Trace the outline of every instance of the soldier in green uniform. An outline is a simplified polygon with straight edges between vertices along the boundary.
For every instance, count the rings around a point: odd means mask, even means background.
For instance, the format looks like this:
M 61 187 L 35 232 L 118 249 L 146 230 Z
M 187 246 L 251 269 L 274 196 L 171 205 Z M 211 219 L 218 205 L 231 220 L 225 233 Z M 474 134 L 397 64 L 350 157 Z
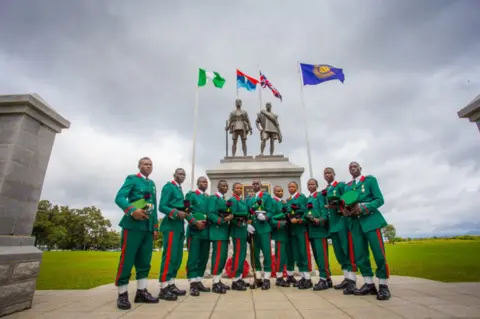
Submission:
M 347 223 L 347 218 L 343 216 L 339 209 L 339 206 L 334 203 L 344 194 L 345 182 L 337 182 L 335 179 L 335 172 L 332 168 L 328 167 L 324 169 L 324 178 L 328 184 L 322 193 L 326 203 L 325 207 L 328 211 L 329 221 L 329 229 L 335 256 L 343 271 L 344 279 L 340 284 L 334 286 L 334 289 L 344 289 L 346 294 L 350 294 L 355 287 L 356 281 L 356 266 L 354 257 L 353 246 Z
M 134 300 L 135 303 L 158 303 L 158 299 L 153 297 L 147 290 L 148 276 L 151 266 L 151 262 L 153 246 L 153 241 L 157 238 L 158 232 L 158 220 L 156 211 L 157 205 L 155 183 L 147 177 L 152 173 L 152 162 L 148 157 L 144 157 L 138 161 L 139 174 L 133 175 L 129 175 L 117 193 L 115 203 L 123 210 L 124 214 L 119 225 L 122 229 L 121 254 L 115 284 L 118 288 L 117 308 L 124 310 L 131 309 L 131 305 L 128 298 L 128 285 L 131 275 L 131 271 L 134 265 L 136 270 L 137 290 Z M 142 204 L 136 205 L 141 200 Z
M 188 192 L 185 199 L 190 203 L 192 213 L 194 218 L 204 223 L 205 228 L 201 230 L 196 227 L 195 224 L 187 226 L 187 240 L 188 256 L 186 269 L 187 273 L 187 277 L 190 283 L 190 295 L 195 296 L 199 296 L 201 292 L 208 292 L 211 290 L 204 286 L 202 282 L 208 260 L 210 248 L 209 231 L 207 223 L 208 205 L 208 195 L 204 193 L 208 187 L 208 180 L 204 177 L 199 177 L 197 180 L 197 190 Z
M 286 215 L 286 203 L 283 199 L 283 188 L 280 186 L 274 186 L 274 196 L 272 196 L 273 202 L 273 213 L 271 221 L 272 233 L 272 238 L 275 242 L 275 259 L 276 285 L 282 287 L 288 287 L 291 285 L 283 279 L 283 270 L 286 265 L 287 261 L 286 245 L 288 239 Z
M 381 228 L 385 227 L 387 223 L 379 209 L 383 205 L 384 201 L 382 193 L 375 177 L 370 175 L 365 176 L 361 175 L 361 166 L 356 162 L 351 162 L 349 166 L 349 170 L 353 180 L 348 183 L 345 188 L 345 193 L 352 191 L 356 191 L 358 195 L 358 202 L 350 207 L 346 206 L 344 210 L 344 215 L 350 216 L 350 230 L 352 235 L 355 258 L 356 263 L 366 283 L 360 288 L 353 291 L 353 295 L 377 295 L 377 300 L 386 300 L 390 299 L 390 292 L 388 286 L 389 271 Z M 379 290 L 377 290 L 373 281 L 373 273 L 369 256 L 369 246 L 372 252 L 377 267 L 376 276 L 379 280 Z
M 232 290 L 245 291 L 249 285 L 242 278 L 244 267 L 244 262 L 246 257 L 247 243 L 247 233 L 251 227 L 246 203 L 241 197 L 243 191 L 241 183 L 233 183 L 233 196 L 228 200 L 232 213 L 234 217 L 230 223 L 230 235 L 232 238 L 233 247 L 232 268 L 235 276 L 232 283 Z
M 267 192 L 261 191 L 261 180 L 252 180 L 252 188 L 256 195 L 247 198 L 247 205 L 252 217 L 252 225 L 254 245 L 254 254 L 255 260 L 254 271 L 256 271 L 256 275 L 257 281 L 255 285 L 262 288 L 262 290 L 266 290 L 270 289 L 271 263 L 271 228 L 270 223 L 272 216 L 272 198 Z M 262 266 L 260 260 L 260 251 L 263 256 L 263 269 L 264 273 L 262 282 Z
M 186 290 L 180 290 L 175 284 L 175 279 L 183 258 L 183 247 L 185 236 L 184 220 L 186 219 L 189 225 L 194 225 L 200 230 L 206 227 L 202 221 L 197 221 L 190 212 L 185 212 L 186 209 L 181 185 L 185 179 L 185 172 L 182 168 L 178 168 L 173 175 L 174 179 L 163 186 L 160 199 L 159 211 L 165 215 L 160 226 L 160 230 L 163 234 L 163 247 L 161 265 L 159 280 L 161 288 L 159 295 L 159 299 L 170 300 L 177 300 L 177 296 L 182 296 L 186 294 Z
M 222 294 L 231 288 L 221 282 L 221 275 L 224 269 L 228 255 L 229 233 L 230 222 L 233 218 L 233 214 L 231 212 L 231 207 L 227 207 L 227 203 L 225 199 L 225 195 L 228 190 L 228 183 L 224 180 L 219 180 L 217 187 L 217 192 L 208 198 L 208 221 L 210 222 L 209 229 L 209 238 L 212 243 L 211 273 L 213 278 L 212 292 Z M 229 205 L 233 204 L 230 200 Z
M 290 238 L 294 256 L 294 259 L 302 275 L 301 279 L 296 286 L 300 289 L 309 289 L 313 287 L 310 274 L 312 270 L 311 263 L 310 245 L 308 235 L 306 222 L 304 214 L 306 209 L 307 198 L 302 194 L 298 192 L 298 184 L 293 181 L 288 184 L 289 193 L 292 195 L 287 200 L 287 212 L 290 222 L 290 232 L 291 236 Z

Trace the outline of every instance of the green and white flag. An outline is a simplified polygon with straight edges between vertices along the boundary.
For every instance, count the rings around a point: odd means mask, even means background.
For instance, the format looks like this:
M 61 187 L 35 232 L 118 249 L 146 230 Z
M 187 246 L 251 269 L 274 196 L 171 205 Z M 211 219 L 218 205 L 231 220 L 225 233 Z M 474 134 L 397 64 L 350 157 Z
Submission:
M 208 81 L 210 80 L 213 82 L 214 86 L 218 88 L 222 88 L 225 82 L 225 79 L 217 72 L 212 72 L 207 70 L 201 69 L 199 69 L 198 87 L 200 87 L 205 86 Z

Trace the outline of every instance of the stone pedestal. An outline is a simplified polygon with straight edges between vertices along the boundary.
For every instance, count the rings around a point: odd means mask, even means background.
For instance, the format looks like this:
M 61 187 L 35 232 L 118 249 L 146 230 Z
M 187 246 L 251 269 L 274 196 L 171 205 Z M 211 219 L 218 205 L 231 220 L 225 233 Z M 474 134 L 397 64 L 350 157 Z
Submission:
M 41 262 L 42 252 L 34 246 L 34 239 L 31 235 L 46 172 L 55 137 L 61 130 L 70 126 L 69 122 L 58 114 L 36 94 L 27 95 L 0 95 L 0 316 L 30 308 L 32 301 Z

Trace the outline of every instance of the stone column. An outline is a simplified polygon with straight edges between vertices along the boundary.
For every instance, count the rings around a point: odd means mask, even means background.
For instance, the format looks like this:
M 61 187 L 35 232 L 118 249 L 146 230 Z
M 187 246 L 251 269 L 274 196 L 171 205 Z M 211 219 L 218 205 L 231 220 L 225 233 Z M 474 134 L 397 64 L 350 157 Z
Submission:
M 34 239 L 31 235 L 46 172 L 55 137 L 62 129 L 69 128 L 70 124 L 67 120 L 54 111 L 42 98 L 35 94 L 26 95 L 0 95 L 0 316 L 30 308 L 31 307 L 42 256 L 42 252 L 34 246 Z

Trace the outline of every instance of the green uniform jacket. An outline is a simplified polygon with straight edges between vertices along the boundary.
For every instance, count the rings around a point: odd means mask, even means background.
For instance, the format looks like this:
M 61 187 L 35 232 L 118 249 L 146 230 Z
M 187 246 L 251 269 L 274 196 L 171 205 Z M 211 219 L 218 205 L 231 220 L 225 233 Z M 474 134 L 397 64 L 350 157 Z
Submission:
M 311 221 L 306 217 L 305 220 L 307 221 L 309 238 L 326 238 L 329 236 L 328 223 L 328 212 L 326 208 L 324 208 L 325 202 L 324 197 L 318 194 L 318 192 L 315 192 L 307 198 L 307 207 L 311 204 L 313 206 L 311 210 L 307 208 L 306 213 L 306 216 L 311 216 L 320 220 L 320 224 L 318 225 Z
M 210 223 L 209 228 L 209 238 L 211 241 L 224 240 L 229 240 L 229 222 L 226 222 L 219 214 L 219 212 L 227 210 L 226 201 L 221 193 L 216 193 L 215 195 L 211 195 L 208 199 L 208 213 L 207 218 Z
M 184 196 L 181 188 L 179 184 L 175 181 L 171 181 L 166 183 L 163 187 L 161 192 L 160 199 L 159 211 L 165 215 L 165 217 L 162 221 L 160 228 L 161 232 L 171 231 L 185 233 L 184 224 L 184 220 L 177 218 L 178 211 L 184 209 Z M 191 225 L 197 221 L 190 215 L 185 218 Z
M 288 198 L 286 203 L 287 207 L 287 212 L 288 214 L 292 213 L 291 204 L 295 204 L 301 209 L 304 211 L 306 210 L 306 205 L 307 199 L 305 195 L 304 194 L 296 193 L 293 197 L 291 196 Z M 289 230 L 291 234 L 296 234 L 303 233 L 307 230 L 305 221 L 303 216 L 299 223 L 295 224 L 290 223 L 289 226 Z
M 286 241 L 288 237 L 287 230 L 287 221 L 284 219 L 275 219 L 275 216 L 281 215 L 285 216 L 282 209 L 287 204 L 282 200 L 276 197 L 272 197 L 273 201 L 272 200 L 273 206 L 273 212 L 271 221 L 272 235 L 272 239 L 276 241 Z
M 345 192 L 352 190 L 359 192 L 359 203 L 362 211 L 358 217 L 349 217 L 352 218 L 359 218 L 362 229 L 364 233 L 387 226 L 387 223 L 382 214 L 378 209 L 380 207 L 384 204 L 384 199 L 375 176 L 367 175 L 369 176 L 361 176 L 358 184 L 353 181 L 349 182 L 345 187 Z
M 230 235 L 232 238 L 247 239 L 247 223 L 243 222 L 239 219 L 233 218 L 230 224 Z M 243 213 L 248 212 L 247 206 L 244 200 L 234 194 L 228 201 L 232 202 L 231 210 L 233 214 L 239 212 Z
M 265 221 L 258 220 L 255 215 L 252 215 L 252 225 L 255 229 L 255 234 L 263 234 L 270 233 L 272 229 L 271 228 L 270 223 L 272 216 L 273 206 L 272 208 L 273 203 L 272 199 L 269 193 L 260 191 L 258 196 L 252 196 L 248 198 L 246 202 L 249 210 L 253 208 L 258 206 L 256 203 L 257 199 L 262 201 L 261 207 L 266 213 L 266 217 Z
M 332 208 L 333 209 L 328 209 L 330 233 L 338 232 L 346 228 L 346 218 L 342 215 L 338 213 L 338 209 Z M 328 203 L 327 196 L 340 196 L 344 194 L 345 186 L 345 182 L 339 182 L 335 181 L 329 186 L 327 186 L 327 195 L 324 199 L 327 205 Z
M 199 190 L 194 191 L 196 192 L 190 191 L 186 195 L 185 199 L 190 201 L 192 213 L 200 213 L 204 215 L 204 219 L 207 220 L 208 208 L 208 194 L 203 193 Z M 208 225 L 202 230 L 197 229 L 194 225 L 189 224 L 187 228 L 187 236 L 195 236 L 204 239 L 209 239 L 209 230 Z
M 119 226 L 125 229 L 147 231 L 158 231 L 157 203 L 156 196 L 156 189 L 155 184 L 152 180 L 146 179 L 140 173 L 135 175 L 133 174 L 128 176 L 115 197 L 115 203 L 124 211 L 124 215 L 120 221 Z M 135 220 L 131 215 L 136 208 L 129 204 L 143 198 L 145 198 L 148 203 L 153 204 L 154 208 L 148 220 Z

